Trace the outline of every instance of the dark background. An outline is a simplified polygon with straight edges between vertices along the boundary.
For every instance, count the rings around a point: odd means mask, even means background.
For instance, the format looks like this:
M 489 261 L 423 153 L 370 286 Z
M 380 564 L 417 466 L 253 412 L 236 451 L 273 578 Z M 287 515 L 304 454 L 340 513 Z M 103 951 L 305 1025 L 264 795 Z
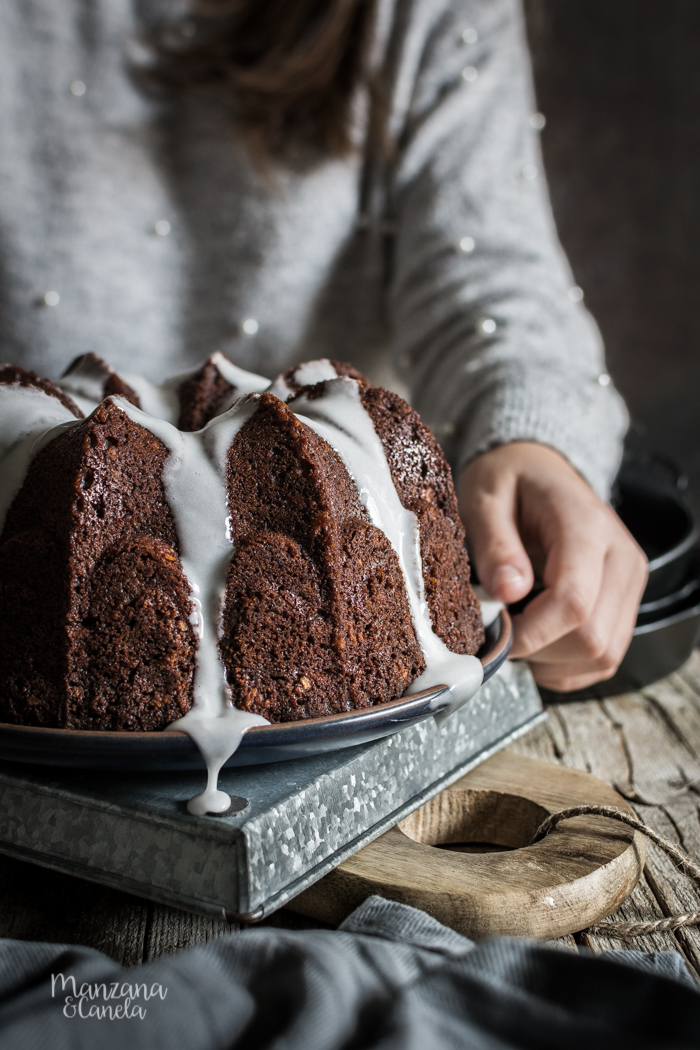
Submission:
M 670 454 L 689 475 L 696 508 L 700 508 L 700 96 L 700 1 L 690 0 L 524 0 L 540 110 L 547 116 L 542 143 L 558 229 L 586 302 L 601 327 L 607 349 L 609 370 L 627 402 L 633 419 L 632 444 Z

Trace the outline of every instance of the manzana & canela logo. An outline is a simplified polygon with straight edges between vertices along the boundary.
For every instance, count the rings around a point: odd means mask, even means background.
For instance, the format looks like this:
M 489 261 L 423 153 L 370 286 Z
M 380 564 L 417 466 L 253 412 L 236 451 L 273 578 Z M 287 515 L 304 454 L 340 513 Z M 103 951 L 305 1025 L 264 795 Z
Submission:
M 124 1019 L 144 1019 L 148 1009 L 142 1004 L 153 998 L 165 999 L 168 989 L 155 982 L 149 988 L 145 983 L 105 982 L 92 984 L 84 981 L 78 988 L 74 975 L 59 973 L 51 976 L 51 997 L 56 998 L 62 994 L 64 999 L 63 1014 L 68 1018 L 119 1020 Z

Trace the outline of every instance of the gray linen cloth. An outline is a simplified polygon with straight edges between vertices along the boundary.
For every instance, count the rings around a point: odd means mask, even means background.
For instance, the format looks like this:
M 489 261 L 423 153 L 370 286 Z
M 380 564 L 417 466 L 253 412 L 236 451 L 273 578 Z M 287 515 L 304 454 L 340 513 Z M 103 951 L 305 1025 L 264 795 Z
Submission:
M 507 1050 L 517 1048 L 544 1050 L 612 1050 L 697 1047 L 700 1043 L 700 997 L 680 956 L 673 953 L 608 952 L 604 957 L 584 956 L 510 939 L 493 939 L 477 946 L 418 910 L 372 896 L 335 931 L 317 930 L 298 932 L 266 928 L 231 935 L 127 970 L 91 948 L 0 940 L 0 1044 L 4 1050 L 125 1050 L 264 1050 L 432 1050 Z M 130 984 L 135 995 L 128 1009 L 139 1006 L 146 1015 L 111 1020 L 106 1017 L 79 1017 L 94 1008 L 124 1004 L 129 993 Z
M 2 0 L 0 7 L 0 357 L 54 378 L 79 352 L 96 351 L 119 369 L 137 371 L 157 380 L 191 367 L 212 351 L 225 350 L 243 367 L 270 377 L 298 361 L 321 355 L 351 361 L 377 379 L 384 379 L 389 348 L 398 378 L 456 466 L 498 443 L 525 438 L 555 447 L 606 497 L 617 468 L 627 412 L 607 377 L 599 333 L 580 301 L 554 228 L 541 159 L 528 55 L 519 0 L 380 0 L 373 59 L 386 87 L 389 131 L 397 147 L 394 157 L 379 155 L 367 133 L 367 92 L 355 99 L 357 151 L 351 157 L 325 159 L 307 171 L 283 169 L 264 179 L 239 140 L 231 112 L 212 98 L 156 90 L 146 74 L 152 56 L 143 41 L 160 32 L 177 35 L 186 0 Z

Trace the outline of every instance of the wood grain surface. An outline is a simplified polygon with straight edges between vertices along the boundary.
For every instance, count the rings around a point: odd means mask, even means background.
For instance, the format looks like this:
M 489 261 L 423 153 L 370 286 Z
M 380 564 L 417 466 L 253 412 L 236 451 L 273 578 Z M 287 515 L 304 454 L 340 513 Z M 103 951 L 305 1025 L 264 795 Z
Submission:
M 579 804 L 610 805 L 634 811 L 613 789 L 588 773 L 522 755 L 502 752 L 489 759 L 298 896 L 288 907 L 311 917 L 338 924 L 368 896 L 374 893 L 423 909 L 443 923 L 472 938 L 481 939 L 490 935 L 528 936 L 543 940 L 576 932 L 616 910 L 638 882 L 644 866 L 645 844 L 640 834 L 599 817 L 585 815 L 563 822 L 541 841 L 529 845 L 540 824 L 552 813 Z
M 620 791 L 640 817 L 700 859 L 700 653 L 696 653 L 681 671 L 645 690 L 601 702 L 552 705 L 547 722 L 510 747 L 509 753 L 531 756 L 590 772 Z M 0 936 L 89 945 L 128 965 L 224 935 L 235 935 L 239 927 L 191 915 L 0 856 Z M 656 919 L 684 910 L 700 910 L 700 893 L 649 843 L 643 878 L 613 918 L 627 921 Z M 644 936 L 631 944 L 599 936 L 572 935 L 551 942 L 554 946 L 575 951 L 583 946 L 597 952 L 609 949 L 680 950 L 693 972 L 700 976 L 700 929 L 690 928 L 682 931 Z M 317 928 L 327 925 L 283 910 L 267 918 L 264 924 L 289 928 Z

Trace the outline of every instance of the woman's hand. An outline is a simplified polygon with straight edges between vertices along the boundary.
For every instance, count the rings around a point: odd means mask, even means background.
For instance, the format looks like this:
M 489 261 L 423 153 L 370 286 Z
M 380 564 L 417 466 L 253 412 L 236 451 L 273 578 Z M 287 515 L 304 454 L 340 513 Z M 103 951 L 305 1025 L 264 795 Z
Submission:
M 561 692 L 579 689 L 613 675 L 629 645 L 647 575 L 647 561 L 641 549 L 613 511 L 599 499 L 586 482 L 560 454 L 546 446 L 530 442 L 516 442 L 498 447 L 474 459 L 463 471 L 458 484 L 460 511 L 467 533 L 467 541 L 482 586 L 490 596 L 509 605 L 527 595 L 533 584 L 536 571 L 545 588 L 514 620 L 513 657 L 527 658 L 538 684 Z

